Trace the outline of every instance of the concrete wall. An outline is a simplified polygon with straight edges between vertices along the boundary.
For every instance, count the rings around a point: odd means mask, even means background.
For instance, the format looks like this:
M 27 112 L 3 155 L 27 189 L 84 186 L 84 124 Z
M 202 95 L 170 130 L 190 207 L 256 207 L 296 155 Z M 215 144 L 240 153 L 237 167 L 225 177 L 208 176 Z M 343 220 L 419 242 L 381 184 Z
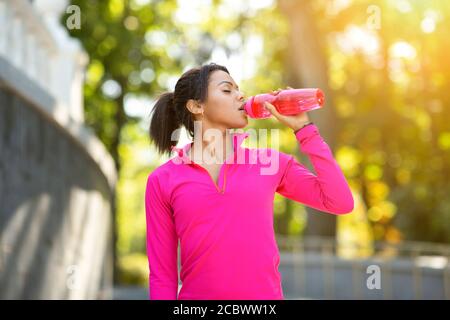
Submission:
M 115 177 L 111 168 L 112 162 L 92 133 L 81 125 L 67 123 L 62 126 L 49 111 L 57 109 L 56 101 L 34 82 L 29 80 L 0 57 L 0 299 L 86 299 L 111 298 L 112 288 L 113 256 L 113 220 L 111 208 Z

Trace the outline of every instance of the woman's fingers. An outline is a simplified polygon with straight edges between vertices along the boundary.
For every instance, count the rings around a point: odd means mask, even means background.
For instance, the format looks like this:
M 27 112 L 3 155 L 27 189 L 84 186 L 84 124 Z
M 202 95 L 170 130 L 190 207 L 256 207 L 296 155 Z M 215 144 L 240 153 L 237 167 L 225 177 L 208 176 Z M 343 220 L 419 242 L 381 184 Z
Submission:
M 271 92 L 271 94 L 276 95 L 281 91 L 284 89 L 279 88 L 278 89 Z M 286 89 L 294 89 L 291 87 L 287 86 Z
M 279 88 L 280 89 L 271 92 L 271 94 L 276 95 L 281 91 L 283 90 Z
M 272 104 L 268 102 L 264 102 L 264 106 L 266 110 L 267 110 L 278 119 L 279 119 L 280 115 L 276 109 Z

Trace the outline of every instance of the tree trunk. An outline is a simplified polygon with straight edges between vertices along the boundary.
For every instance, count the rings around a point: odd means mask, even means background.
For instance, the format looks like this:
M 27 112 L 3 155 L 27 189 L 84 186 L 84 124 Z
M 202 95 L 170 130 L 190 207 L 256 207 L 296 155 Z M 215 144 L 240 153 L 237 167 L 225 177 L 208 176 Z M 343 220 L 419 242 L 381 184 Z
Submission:
M 328 77 L 327 62 L 324 49 L 324 44 L 320 37 L 310 5 L 311 1 L 305 1 L 279 0 L 279 6 L 282 12 L 286 17 L 289 24 L 289 28 L 290 32 L 288 42 L 289 43 L 285 58 L 286 82 L 293 87 L 317 87 L 322 89 L 325 94 L 325 104 L 323 108 L 313 111 L 308 114 L 311 120 L 318 126 L 321 135 L 333 151 L 336 141 L 336 133 L 339 132 L 337 117 L 333 105 L 333 98 L 328 85 Z M 328 236 L 335 236 L 336 232 L 336 216 L 318 211 L 314 209 L 307 207 L 308 219 L 305 235 Z M 305 158 L 307 167 L 314 172 L 313 168 L 309 160 Z

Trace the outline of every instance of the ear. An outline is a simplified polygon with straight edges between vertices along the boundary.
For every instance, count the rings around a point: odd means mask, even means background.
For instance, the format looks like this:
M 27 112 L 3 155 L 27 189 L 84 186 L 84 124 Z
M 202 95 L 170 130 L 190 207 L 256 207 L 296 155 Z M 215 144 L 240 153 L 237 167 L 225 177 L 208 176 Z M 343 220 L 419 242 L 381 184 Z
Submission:
M 190 112 L 194 114 L 194 115 L 198 115 L 202 113 L 203 112 L 203 108 L 197 101 L 193 99 L 189 99 L 186 105 L 186 106 Z

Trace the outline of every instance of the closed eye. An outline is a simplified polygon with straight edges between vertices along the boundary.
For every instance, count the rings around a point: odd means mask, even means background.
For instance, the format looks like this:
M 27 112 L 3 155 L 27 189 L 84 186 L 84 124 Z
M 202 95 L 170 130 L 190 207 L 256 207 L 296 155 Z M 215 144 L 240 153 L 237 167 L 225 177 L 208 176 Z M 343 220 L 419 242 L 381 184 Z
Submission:
M 223 90 L 223 92 L 231 93 L 230 92 L 232 91 L 228 90 Z

